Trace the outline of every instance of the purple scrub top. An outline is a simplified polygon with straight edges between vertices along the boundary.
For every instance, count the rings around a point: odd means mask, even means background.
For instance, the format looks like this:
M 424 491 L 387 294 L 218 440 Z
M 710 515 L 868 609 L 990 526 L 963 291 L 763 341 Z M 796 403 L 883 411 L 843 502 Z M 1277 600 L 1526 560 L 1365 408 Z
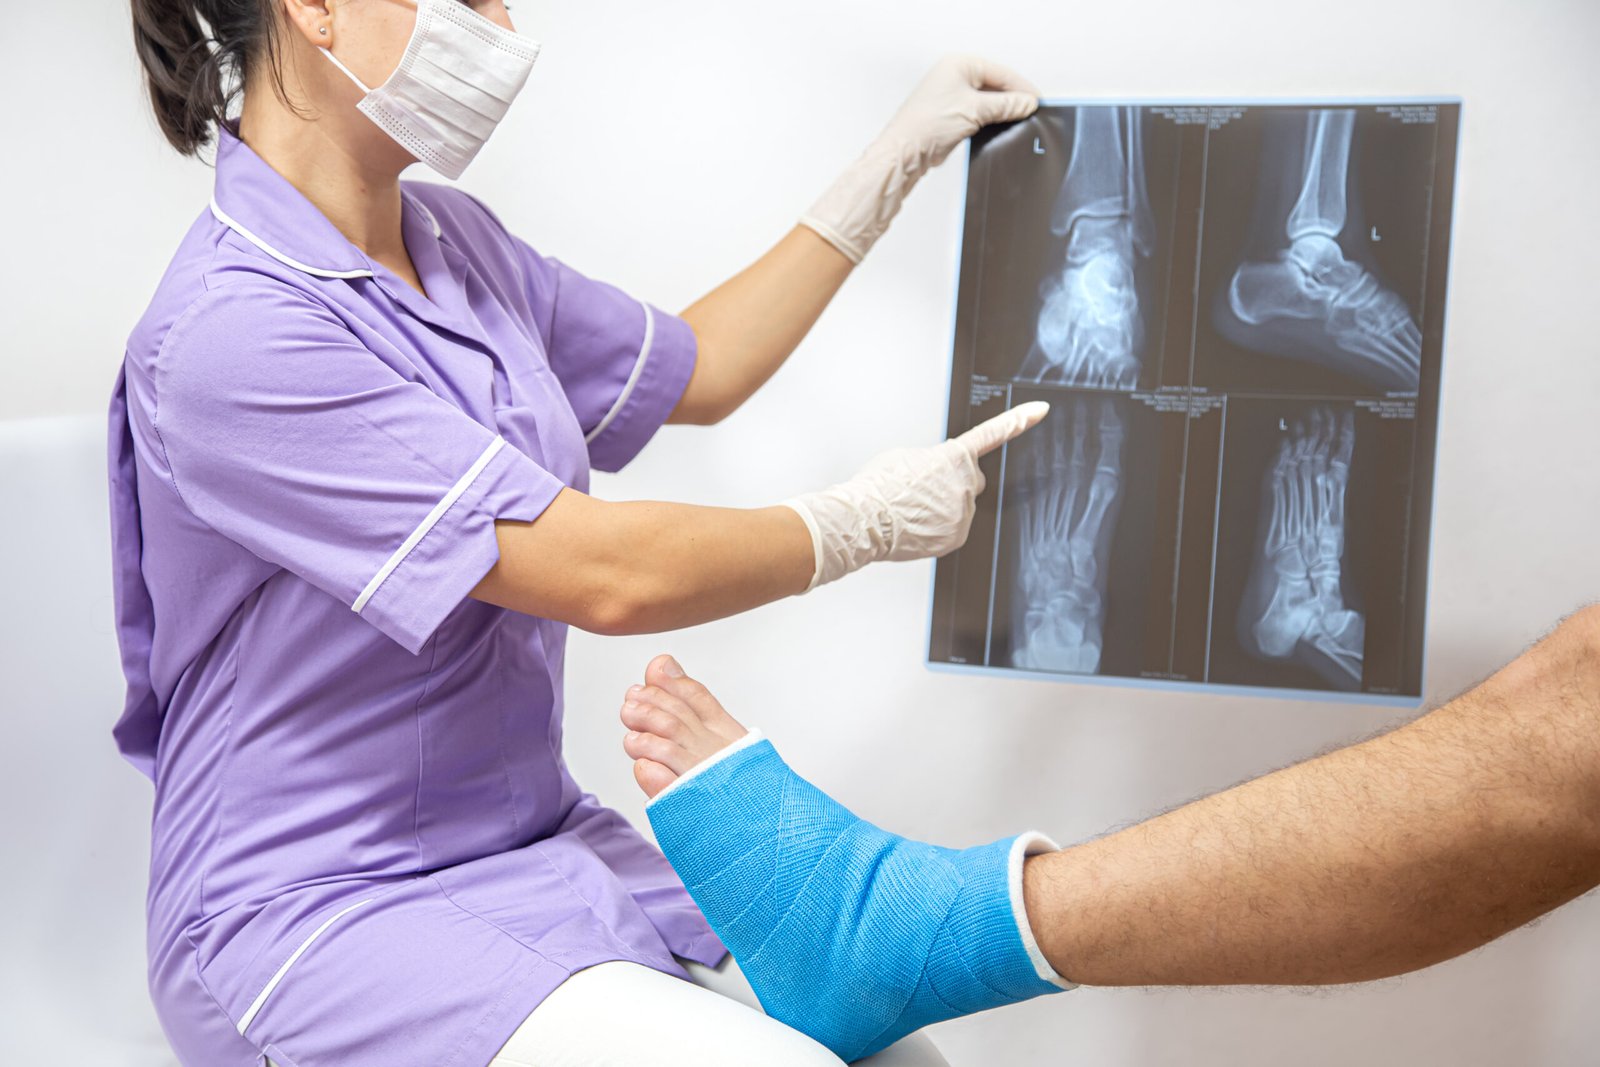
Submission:
M 129 694 L 114 735 L 122 753 L 156 784 L 147 925 L 150 991 L 169 1040 L 188 1067 L 250 1067 L 268 1055 L 281 1067 L 484 1067 L 531 1010 L 576 969 L 619 959 L 682 975 L 674 955 L 714 965 L 725 953 L 659 851 L 575 783 L 561 756 L 564 626 L 468 598 L 498 557 L 495 518 L 534 521 L 564 487 L 586 491 L 590 467 L 616 471 L 637 454 L 677 404 L 695 364 L 695 338 L 685 323 L 531 250 L 472 197 L 446 186 L 403 184 L 403 235 L 429 298 L 365 255 L 230 130 L 221 131 L 213 205 L 189 231 L 131 339 L 110 405 L 110 472 L 117 627 Z

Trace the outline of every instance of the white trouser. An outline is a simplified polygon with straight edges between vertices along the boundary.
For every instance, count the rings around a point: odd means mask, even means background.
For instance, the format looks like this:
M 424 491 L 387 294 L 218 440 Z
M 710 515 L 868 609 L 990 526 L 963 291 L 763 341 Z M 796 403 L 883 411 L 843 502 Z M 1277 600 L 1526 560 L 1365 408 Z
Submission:
M 694 985 L 634 963 L 610 962 L 580 971 L 561 985 L 530 1014 L 488 1067 L 752 1067 L 840 1067 L 842 1061 L 812 1039 L 764 1015 L 750 985 L 730 955 L 716 970 L 684 960 Z M 917 1033 L 861 1063 L 870 1067 L 949 1067 L 927 1036 Z
M 488 1067 L 820 1067 L 840 1067 L 841 1061 L 819 1043 L 763 1014 L 751 987 L 730 956 L 716 970 L 686 961 L 693 984 L 633 963 L 611 962 L 577 972 L 537 1007 Z M 949 1067 L 928 1038 L 919 1033 L 860 1063 L 876 1067 Z

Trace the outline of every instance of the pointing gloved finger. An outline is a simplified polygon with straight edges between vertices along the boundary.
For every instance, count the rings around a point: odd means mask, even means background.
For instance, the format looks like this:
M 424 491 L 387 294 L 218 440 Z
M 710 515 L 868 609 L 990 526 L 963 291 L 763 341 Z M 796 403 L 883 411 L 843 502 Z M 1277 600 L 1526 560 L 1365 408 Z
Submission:
M 955 442 L 975 458 L 988 454 L 1041 422 L 1049 414 L 1050 406 L 1047 402 L 1035 401 L 1018 406 L 977 426 L 956 438 Z

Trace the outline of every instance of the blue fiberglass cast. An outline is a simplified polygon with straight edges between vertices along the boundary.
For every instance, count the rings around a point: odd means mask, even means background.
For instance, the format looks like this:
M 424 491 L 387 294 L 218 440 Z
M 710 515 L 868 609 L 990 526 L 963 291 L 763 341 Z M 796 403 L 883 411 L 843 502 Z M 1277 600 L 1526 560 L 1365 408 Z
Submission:
M 1041 977 L 1019 931 L 1010 888 L 1009 866 L 1015 838 L 961 852 L 908 841 L 865 822 L 794 773 L 767 740 L 758 740 L 686 776 L 646 808 L 660 845 L 721 939 L 737 960 L 770 1016 L 811 1036 L 847 1061 L 871 1055 L 922 1026 L 1063 989 Z

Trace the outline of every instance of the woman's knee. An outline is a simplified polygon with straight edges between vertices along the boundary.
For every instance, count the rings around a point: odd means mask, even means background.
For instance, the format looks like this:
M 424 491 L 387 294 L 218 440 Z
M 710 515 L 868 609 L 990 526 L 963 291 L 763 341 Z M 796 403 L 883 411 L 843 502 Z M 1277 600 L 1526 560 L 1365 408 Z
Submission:
M 574 974 L 533 1011 L 489 1067 L 521 1067 L 526 1064 L 581 1062 L 592 1067 L 634 1067 L 641 1063 L 671 1067 L 843 1067 L 843 1062 L 814 1040 L 729 997 L 636 964 L 618 962 L 600 965 Z
M 712 968 L 680 959 L 695 984 L 760 1012 L 759 1000 L 731 954 L 718 967 Z M 949 1067 L 948 1062 L 925 1034 L 914 1034 L 876 1055 L 858 1063 L 862 1067 Z M 826 1053 L 828 1058 L 817 1062 L 836 1064 L 841 1062 L 830 1053 Z

